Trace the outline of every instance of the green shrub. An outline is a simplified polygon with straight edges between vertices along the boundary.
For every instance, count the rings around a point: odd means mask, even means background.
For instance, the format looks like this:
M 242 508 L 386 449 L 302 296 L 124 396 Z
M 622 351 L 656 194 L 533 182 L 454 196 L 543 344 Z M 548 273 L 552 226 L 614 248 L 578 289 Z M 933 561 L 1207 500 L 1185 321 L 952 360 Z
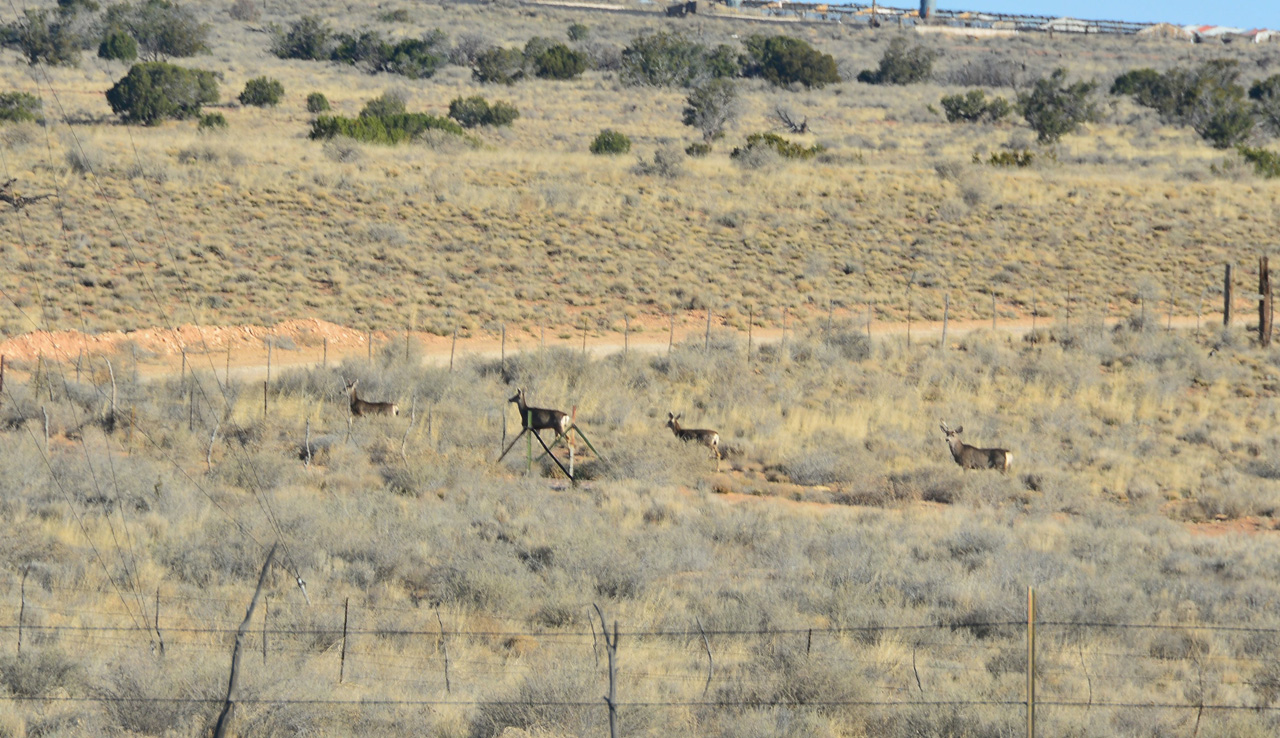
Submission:
M 686 100 L 686 106 L 683 111 L 683 124 L 697 128 L 702 133 L 704 140 L 708 142 L 723 136 L 725 127 L 738 116 L 738 96 L 736 83 L 732 79 L 712 78 L 692 90 Z
M 482 125 L 490 125 L 497 126 L 510 125 L 519 115 L 518 110 L 511 104 L 500 101 L 491 106 L 482 96 L 474 96 L 469 98 L 455 98 L 449 105 L 449 117 L 455 120 L 465 128 L 472 128 Z
M 445 62 L 446 56 L 447 34 L 437 29 L 418 39 L 402 39 L 394 44 L 384 39 L 377 31 L 365 30 L 358 35 L 338 34 L 335 38 L 335 45 L 329 57 L 333 60 L 359 66 L 370 73 L 391 73 L 415 79 L 430 78 Z
M 339 136 L 372 143 L 395 144 L 412 140 L 430 131 L 440 131 L 461 136 L 465 133 L 461 126 L 449 119 L 420 113 L 403 113 L 382 116 L 364 115 L 355 119 L 336 116 L 320 116 L 313 123 L 309 137 L 314 140 L 327 139 Z
M 167 118 L 182 119 L 193 117 L 200 113 L 201 106 L 218 100 L 218 86 L 213 72 L 183 68 L 163 62 L 144 62 L 132 66 L 128 74 L 107 91 L 106 97 L 113 111 L 121 116 L 125 122 L 152 125 Z
M 306 99 L 306 105 L 308 113 L 316 114 L 330 110 L 330 106 L 329 102 L 324 94 L 319 92 L 311 92 Z
M 1264 128 L 1273 135 L 1280 135 L 1280 75 L 1274 75 L 1254 84 L 1249 91 L 1249 98 L 1254 100 L 1256 114 Z
M 1035 152 L 1025 150 L 1003 151 L 992 153 L 986 163 L 993 166 L 1014 167 L 1024 168 L 1029 166 L 1034 162 Z M 973 157 L 973 163 L 983 163 L 979 155 L 975 153 Z
M 1096 105 L 1091 98 L 1097 83 L 1080 81 L 1069 85 L 1065 84 L 1066 70 L 1059 67 L 1046 78 L 1038 79 L 1029 93 L 1019 93 L 1018 100 L 1019 108 L 1031 128 L 1037 132 L 1039 142 L 1052 143 L 1058 141 L 1065 134 L 1075 132 L 1083 123 L 1096 121 L 1100 118 Z
M 594 154 L 605 155 L 623 154 L 629 152 L 631 147 L 631 140 L 624 134 L 608 128 L 599 133 L 590 146 L 590 152 Z
M 50 20 L 48 11 L 42 10 L 25 9 L 23 18 L 9 31 L 13 41 L 31 65 L 42 63 L 53 66 L 66 65 L 78 64 L 80 40 L 74 32 L 70 23 L 59 20 Z
M 405 98 L 395 91 L 387 91 L 378 97 L 367 101 L 359 114 L 360 117 L 385 117 L 405 114 L 407 110 Z
M 567 30 L 567 36 L 572 41 L 582 41 L 587 39 L 589 35 L 589 30 L 586 25 L 579 23 L 572 23 Z
M 138 46 L 136 41 L 126 32 L 120 29 L 112 29 L 105 34 L 98 48 L 97 54 L 99 58 L 123 61 L 132 61 L 138 57 Z
M 228 123 L 224 115 L 220 112 L 214 112 L 206 114 L 199 115 L 198 132 L 207 132 L 226 130 L 228 127 Z
M 28 93 L 20 92 L 6 92 L 0 94 L 0 122 L 32 122 L 41 121 L 42 101 L 37 97 Z
M 580 76 L 588 67 L 588 60 L 586 54 L 572 50 L 562 44 L 555 44 L 539 54 L 534 58 L 533 63 L 537 76 L 541 78 L 563 80 L 573 79 Z
M 109 28 L 118 28 L 126 32 L 137 42 L 138 52 L 143 58 L 153 61 L 176 57 L 190 57 L 209 50 L 206 43 L 210 30 L 209 25 L 200 22 L 189 8 L 167 0 L 141 0 L 137 4 L 121 3 L 107 7 L 104 21 Z
M 788 86 L 794 83 L 804 84 L 808 88 L 821 88 L 827 84 L 841 82 L 834 58 L 815 49 L 805 41 L 787 36 L 765 36 L 756 34 L 748 38 L 745 43 L 748 56 L 751 61 L 747 71 L 749 76 L 761 76 L 777 86 Z
M 384 23 L 392 23 L 399 24 L 406 23 L 411 19 L 407 9 L 400 8 L 392 11 L 383 12 L 379 16 L 379 20 Z
M 238 99 L 243 105 L 262 107 L 273 106 L 277 105 L 284 93 L 284 88 L 280 81 L 263 76 L 249 80 L 246 84 Z
M 910 46 L 906 37 L 896 36 L 890 42 L 879 63 L 877 70 L 863 70 L 857 77 L 858 81 L 873 84 L 888 84 L 903 85 L 927 81 L 932 73 L 932 65 L 938 53 L 921 45 Z
M 1130 94 L 1137 104 L 1157 110 L 1163 120 L 1173 124 L 1191 127 L 1215 148 L 1228 148 L 1245 141 L 1255 125 L 1255 112 L 1262 115 L 1264 124 L 1270 126 L 1264 104 L 1252 108 L 1247 101 L 1244 88 L 1237 82 L 1240 72 L 1238 62 L 1232 59 L 1211 59 L 1192 69 L 1174 68 L 1162 74 L 1150 69 L 1133 70 L 1118 77 L 1112 87 L 1113 94 Z M 1269 89 L 1265 79 L 1249 91 L 1261 96 Z M 1277 121 L 1276 131 L 1280 131 L 1280 104 L 1277 104 Z
M 763 148 L 771 149 L 784 158 L 805 160 L 810 159 L 826 149 L 819 144 L 806 148 L 799 144 L 788 140 L 777 134 L 769 132 L 751 134 L 747 137 L 745 146 L 736 148 L 730 153 L 731 158 L 737 159 L 746 156 L 755 150 Z
M 229 14 L 232 19 L 243 22 L 257 22 L 261 17 L 261 11 L 253 0 L 235 0 L 230 9 Z
M 662 31 L 655 33 L 646 33 L 634 38 L 622 52 L 620 78 L 627 85 L 688 86 L 707 76 L 723 76 L 725 61 L 721 56 L 720 46 L 714 52 L 683 34 Z
M 477 81 L 483 83 L 497 83 L 511 85 L 525 76 L 525 58 L 522 51 L 500 47 L 493 47 L 477 54 L 473 69 L 473 78 Z
M 274 30 L 271 51 L 275 56 L 285 59 L 322 60 L 329 58 L 332 32 L 325 23 L 315 16 L 304 16 L 291 24 L 287 31 Z
M 1237 150 L 1244 159 L 1254 165 L 1255 172 L 1260 176 L 1268 179 L 1280 178 L 1280 154 L 1261 148 L 1254 148 L 1243 145 L 1238 145 Z
M 707 156 L 713 150 L 710 144 L 702 142 L 693 142 L 685 150 L 686 155 L 697 158 L 701 158 Z
M 949 122 L 961 121 L 966 122 L 997 122 L 1012 113 L 1012 106 L 1000 96 L 987 101 L 984 91 L 976 88 L 963 95 L 944 96 L 940 101 Z

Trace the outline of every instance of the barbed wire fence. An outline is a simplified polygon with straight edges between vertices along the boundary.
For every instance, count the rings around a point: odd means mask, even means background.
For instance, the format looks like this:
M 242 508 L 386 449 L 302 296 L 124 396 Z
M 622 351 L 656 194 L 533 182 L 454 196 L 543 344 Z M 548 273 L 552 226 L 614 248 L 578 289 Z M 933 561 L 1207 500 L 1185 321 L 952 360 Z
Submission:
M 585 608 L 576 623 L 560 628 L 530 627 L 530 622 L 483 615 L 484 627 L 474 627 L 466 610 L 350 605 L 349 601 L 268 600 L 247 631 L 245 674 L 260 689 L 238 701 L 245 704 L 388 707 L 486 707 L 561 708 L 626 712 L 669 709 L 734 710 L 765 708 L 813 709 L 850 708 L 989 707 L 1027 715 L 1030 736 L 1036 707 L 1080 711 L 1126 708 L 1197 713 L 1232 711 L 1275 712 L 1280 689 L 1280 659 L 1256 647 L 1259 640 L 1280 641 L 1280 628 L 1228 623 L 1131 623 L 1040 619 L 1030 592 L 1027 619 L 886 625 L 738 628 L 704 627 L 699 620 L 682 628 L 618 629 L 608 641 Z M 108 594 L 98 590 L 34 586 L 8 580 L 0 610 L 0 636 L 17 661 L 50 646 L 112 661 L 131 651 L 163 660 L 226 657 L 237 634 L 233 599 L 156 595 L 157 622 L 140 625 L 106 598 L 101 610 L 66 605 L 68 598 Z M 545 662 L 590 687 L 586 693 L 555 699 L 489 697 L 492 685 L 544 677 Z M 23 703 L 102 702 L 222 703 L 216 696 L 122 695 L 90 690 L 80 693 L 9 693 L 0 699 Z M 264 697 L 263 685 L 297 676 L 290 669 L 304 666 L 322 681 L 359 687 L 357 697 Z M 777 681 L 797 679 L 798 664 L 815 664 L 849 682 L 844 690 L 777 693 Z M 1110 638 L 1114 633 L 1150 634 L 1137 649 L 1133 639 Z M 611 645 L 616 649 L 616 672 L 606 664 Z M 201 613 L 210 605 L 227 613 L 219 618 Z M 1127 698 L 1139 684 L 1141 699 Z M 599 697 L 606 687 L 613 700 Z M 546 661 L 530 661 L 535 651 Z

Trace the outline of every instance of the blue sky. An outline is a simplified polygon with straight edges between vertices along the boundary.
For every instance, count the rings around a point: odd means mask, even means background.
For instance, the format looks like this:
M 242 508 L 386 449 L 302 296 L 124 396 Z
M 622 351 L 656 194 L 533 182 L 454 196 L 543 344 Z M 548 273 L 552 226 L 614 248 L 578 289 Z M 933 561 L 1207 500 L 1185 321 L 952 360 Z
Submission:
M 1069 16 L 1083 19 L 1146 22 L 1166 21 L 1180 25 L 1190 24 L 1223 25 L 1246 28 L 1261 27 L 1280 30 L 1280 0 L 1223 0 L 1216 2 L 1180 0 L 937 0 L 937 8 L 947 10 L 968 10 L 1036 15 Z M 884 0 L 884 4 L 895 7 L 917 7 L 919 3 L 908 0 Z M 866 4 L 870 0 L 856 0 Z

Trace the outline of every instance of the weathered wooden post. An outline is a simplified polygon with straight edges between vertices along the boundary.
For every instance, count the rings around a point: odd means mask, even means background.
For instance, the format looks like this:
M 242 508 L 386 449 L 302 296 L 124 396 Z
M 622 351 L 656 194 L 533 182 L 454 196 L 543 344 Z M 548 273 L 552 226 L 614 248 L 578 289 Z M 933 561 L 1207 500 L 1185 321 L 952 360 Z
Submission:
M 456 345 L 458 329 L 456 324 L 452 336 L 449 367 L 450 374 L 452 373 L 454 368 L 454 358 L 456 349 Z
M 1259 276 L 1259 343 L 1264 348 L 1269 347 L 1272 335 L 1273 305 L 1273 297 L 1269 269 L 1269 258 L 1265 255 L 1260 257 Z
M 944 317 L 943 321 L 941 341 L 939 346 L 940 350 L 945 351 L 947 347 L 947 339 L 949 315 L 949 293 L 944 296 Z
M 1228 263 L 1225 267 L 1225 271 L 1223 293 L 1224 304 L 1223 313 L 1224 311 L 1223 323 L 1224 327 L 1229 328 L 1231 324 L 1232 314 L 1231 309 L 1233 300 L 1232 277 L 1232 265 Z
M 613 633 L 611 637 L 602 611 L 598 605 L 594 605 L 600 620 L 607 650 L 608 664 L 609 690 L 604 699 L 608 707 L 610 734 L 610 738 L 617 738 L 616 678 L 616 659 L 618 643 L 618 626 L 615 620 Z
M 1028 640 L 1027 677 L 1027 738 L 1034 738 L 1035 734 L 1035 626 L 1036 616 L 1035 609 L 1036 601 L 1034 587 L 1028 587 Z
M 236 634 L 233 650 L 230 676 L 227 694 L 224 703 L 223 709 L 216 723 L 213 734 L 215 738 L 225 738 L 233 715 L 239 689 L 239 669 L 242 645 L 253 613 L 266 581 L 266 577 L 275 554 L 278 544 L 273 544 L 263 565 L 257 587 L 249 605 L 245 617 Z
M 344 599 L 344 618 L 340 657 L 340 676 L 339 680 L 341 684 L 344 680 L 345 664 L 345 657 L 347 649 L 348 627 L 349 601 L 349 597 Z
M 753 305 L 749 305 L 748 330 L 747 364 L 750 364 L 753 345 Z

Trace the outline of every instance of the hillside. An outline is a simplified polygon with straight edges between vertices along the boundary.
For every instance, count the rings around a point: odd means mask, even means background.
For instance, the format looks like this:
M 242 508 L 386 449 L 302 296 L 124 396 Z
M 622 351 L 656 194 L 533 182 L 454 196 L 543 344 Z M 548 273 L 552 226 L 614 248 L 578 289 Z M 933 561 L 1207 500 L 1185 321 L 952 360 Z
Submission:
M 169 61 L 216 72 L 226 130 L 201 130 L 196 119 L 123 126 L 103 96 L 130 67 L 85 53 L 79 66 L 33 66 L 7 48 L 2 87 L 40 96 L 49 124 L 0 123 L 0 163 L 10 199 L 54 194 L 0 215 L 0 738 L 212 735 L 334 735 L 541 738 L 611 735 L 818 738 L 993 738 L 1027 731 L 1030 683 L 1038 733 L 1083 738 L 1254 737 L 1280 734 L 1278 538 L 1280 350 L 1255 339 L 1257 260 L 1274 242 L 1280 185 L 1152 109 L 1106 92 L 1117 74 L 1146 66 L 1165 73 L 1229 56 L 1245 87 L 1280 72 L 1274 50 L 1115 37 L 908 38 L 938 52 L 931 81 L 902 86 L 853 82 L 899 39 L 897 30 L 662 16 L 650 3 L 612 11 L 509 4 L 237 3 L 192 4 L 209 29 L 209 53 Z M 750 34 L 785 32 L 830 55 L 843 81 L 816 88 L 737 78 L 742 110 L 704 157 L 682 153 L 704 136 L 682 122 L 689 89 L 625 83 L 613 59 L 651 30 L 745 52 L 764 44 Z M 451 51 L 567 40 L 601 65 L 574 79 L 482 84 L 457 63 L 418 79 L 331 61 L 279 59 L 270 46 L 305 14 L 376 49 L 371 32 L 408 43 L 387 64 L 411 65 L 439 27 Z M 1057 68 L 1098 84 L 1099 119 L 1047 146 L 1022 119 L 948 124 L 940 100 L 988 79 L 984 94 L 1012 100 Z M 434 129 L 399 146 L 310 138 L 312 92 L 353 120 L 370 100 L 399 100 Z M 533 406 L 568 413 L 577 430 L 547 459 L 509 401 L 522 388 Z M 446 132 L 450 102 L 475 95 L 519 109 L 512 125 Z M 812 157 L 730 153 L 755 133 L 779 131 L 779 108 L 808 131 L 780 134 Z M 1007 469 L 961 468 L 946 440 L 951 429 L 971 445 L 1012 460 Z M 230 102 L 261 76 L 283 85 L 277 107 Z M 718 434 L 720 458 L 663 425 L 670 418 Z M 629 136 L 631 151 L 610 157 L 589 151 L 604 128 Z M 1223 265 L 1235 265 L 1236 318 L 1222 325 Z

